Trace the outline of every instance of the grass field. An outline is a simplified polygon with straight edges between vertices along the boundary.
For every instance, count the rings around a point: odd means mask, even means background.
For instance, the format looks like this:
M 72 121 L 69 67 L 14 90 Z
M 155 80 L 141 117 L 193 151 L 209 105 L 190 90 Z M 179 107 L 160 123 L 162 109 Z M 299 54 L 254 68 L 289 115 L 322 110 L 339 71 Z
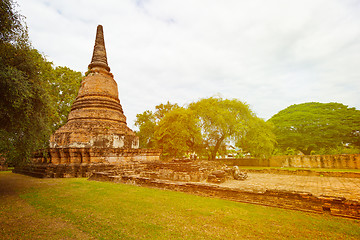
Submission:
M 360 239 L 360 221 L 335 217 L 260 206 L 240 203 L 191 195 L 179 192 L 174 192 L 128 185 L 89 181 L 85 179 L 38 179 L 3 171 L 0 175 L 0 239 Z

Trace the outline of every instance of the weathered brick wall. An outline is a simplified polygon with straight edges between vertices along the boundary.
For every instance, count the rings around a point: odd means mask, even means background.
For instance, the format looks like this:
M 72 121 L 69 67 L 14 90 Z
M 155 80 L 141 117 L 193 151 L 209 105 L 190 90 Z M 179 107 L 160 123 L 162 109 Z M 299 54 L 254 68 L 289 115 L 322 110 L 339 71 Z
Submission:
M 32 158 L 32 162 L 37 164 L 44 163 L 58 164 L 87 163 L 108 163 L 115 164 L 124 161 L 129 160 L 150 161 L 159 160 L 161 152 L 161 150 L 153 149 L 131 149 L 109 148 L 49 148 L 49 149 L 36 152 Z
M 341 169 L 360 169 L 360 154 L 341 154 L 339 155 L 305 155 L 283 156 L 274 156 L 269 159 L 269 167 L 287 167 L 310 168 L 318 168 Z
M 109 171 L 115 168 L 115 164 L 101 163 L 89 163 L 91 164 L 83 163 L 61 164 L 46 164 L 29 164 L 22 166 L 16 166 L 12 172 L 27 175 L 34 177 L 43 178 L 62 178 L 85 177 L 89 177 L 93 172 L 104 171 Z
M 229 166 L 257 166 L 268 167 L 269 165 L 269 159 L 248 158 L 221 158 L 219 159 L 215 159 L 214 162 L 221 164 L 225 164 Z
M 237 165 L 238 166 L 244 166 L 267 167 L 284 167 L 307 168 L 312 168 L 347 169 L 360 169 L 360 154 L 340 154 L 338 155 L 294 155 L 278 156 L 274 156 L 268 159 L 246 158 L 231 158 L 217 159 L 213 161 L 217 162 L 221 164 L 225 164 L 231 166 Z

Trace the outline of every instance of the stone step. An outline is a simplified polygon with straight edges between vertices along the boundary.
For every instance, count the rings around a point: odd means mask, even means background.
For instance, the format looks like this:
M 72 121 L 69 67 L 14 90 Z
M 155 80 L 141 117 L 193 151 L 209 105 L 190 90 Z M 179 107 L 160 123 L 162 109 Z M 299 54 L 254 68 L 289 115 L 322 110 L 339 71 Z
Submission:
M 22 168 L 15 168 L 13 172 L 16 173 L 22 174 L 34 177 L 40 178 L 44 178 L 46 175 L 46 171 L 41 169 Z

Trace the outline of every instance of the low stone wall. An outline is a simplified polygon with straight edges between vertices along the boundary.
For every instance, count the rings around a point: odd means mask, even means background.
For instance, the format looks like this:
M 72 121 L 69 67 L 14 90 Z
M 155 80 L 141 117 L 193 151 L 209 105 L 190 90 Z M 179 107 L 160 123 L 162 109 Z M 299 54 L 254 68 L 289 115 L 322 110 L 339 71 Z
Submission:
M 142 169 L 139 172 L 139 176 L 144 177 L 160 179 L 179 181 L 192 181 L 197 182 L 201 181 L 206 180 L 210 172 L 216 168 L 215 166 L 210 166 L 205 162 L 196 162 L 188 160 L 174 160 L 170 162 L 165 162 L 157 161 L 149 162 L 143 165 Z
M 192 161 L 189 159 L 175 159 L 169 162 L 154 161 L 150 162 L 146 161 L 125 161 L 119 164 L 114 165 L 114 167 L 107 171 L 101 171 L 108 176 L 116 176 L 120 177 L 135 176 L 153 179 L 157 179 L 186 182 L 198 182 L 205 181 L 213 183 L 222 183 L 228 180 L 244 180 L 247 178 L 247 174 L 240 171 L 238 167 L 226 167 L 204 161 Z
M 80 164 L 76 163 L 68 164 L 59 164 L 44 163 L 40 164 L 29 164 L 22 166 L 16 166 L 12 172 L 40 178 L 61 178 L 84 177 L 88 177 L 92 175 L 92 173 L 100 171 L 109 171 L 115 168 L 115 164 L 93 163 L 89 164 L 85 163 Z
M 242 166 L 265 167 L 284 167 L 307 168 L 317 168 L 340 169 L 360 169 L 360 154 L 341 154 L 337 155 L 296 155 L 274 156 L 268 159 L 246 158 L 230 158 L 218 159 L 213 160 L 230 166 Z
M 212 161 L 222 164 L 224 164 L 230 166 L 253 166 L 258 167 L 256 166 L 263 167 L 268 167 L 269 165 L 269 159 L 250 158 L 219 158 Z
M 124 161 L 134 160 L 135 161 L 150 161 L 159 160 L 161 152 L 161 150 L 155 149 L 130 149 L 108 148 L 50 148 L 45 150 L 41 150 L 35 153 L 32 159 L 32 162 L 37 164 L 44 163 L 60 164 L 81 163 L 106 163 L 115 164 Z
M 206 162 L 195 162 L 188 160 L 174 160 L 170 162 L 153 161 L 145 160 L 131 160 L 127 159 L 127 160 L 118 161 L 114 163 L 67 163 L 63 164 L 43 163 L 33 163 L 15 167 L 13 172 L 28 175 L 35 177 L 44 178 L 81 177 L 89 177 L 94 172 L 106 172 L 111 175 L 117 175 L 121 176 L 136 175 L 143 177 L 145 177 L 181 181 L 201 181 L 206 180 L 208 175 L 219 166 L 210 164 Z
M 243 169 L 239 168 L 244 172 L 249 173 L 264 173 L 269 174 L 290 175 L 311 176 L 333 177 L 354 178 L 360 178 L 360 172 L 343 172 L 335 171 L 337 172 L 325 171 L 316 171 L 304 169 L 291 170 L 283 169 Z
M 350 200 L 343 198 L 324 196 L 317 197 L 309 193 L 303 192 L 298 192 L 274 190 L 267 190 L 264 192 L 252 192 L 234 188 L 225 187 L 213 184 L 198 182 L 180 182 L 136 176 L 112 176 L 111 174 L 102 172 L 95 172 L 88 180 L 104 181 L 108 181 L 116 183 L 125 183 L 136 184 L 141 186 L 152 187 L 177 191 L 187 192 L 203 196 L 224 198 L 235 201 L 290 209 L 322 213 L 327 213 L 332 215 L 360 219 L 360 203 L 356 201 Z
M 282 156 L 274 156 L 269 159 L 269 167 L 284 167 L 307 168 L 317 168 L 340 169 L 360 169 L 360 154 L 343 154 L 339 155 L 304 155 Z

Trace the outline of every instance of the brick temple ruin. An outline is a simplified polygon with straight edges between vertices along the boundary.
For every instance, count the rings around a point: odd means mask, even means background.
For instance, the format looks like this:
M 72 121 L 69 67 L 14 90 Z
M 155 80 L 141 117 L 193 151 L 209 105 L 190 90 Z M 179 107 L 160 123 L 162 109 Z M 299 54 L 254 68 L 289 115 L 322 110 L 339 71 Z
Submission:
M 335 160 L 328 157 L 313 158 L 296 156 L 290 159 L 289 156 L 280 159 L 254 160 L 244 159 L 236 161 L 236 166 L 221 166 L 220 161 L 192 161 L 188 159 L 176 159 L 169 162 L 160 161 L 161 150 L 149 149 L 139 149 L 138 136 L 126 125 L 126 118 L 119 100 L 117 85 L 110 71 L 107 60 L 102 26 L 98 25 L 93 55 L 86 77 L 82 80 L 80 89 L 69 114 L 67 123 L 56 131 L 50 138 L 50 148 L 35 153 L 30 164 L 15 168 L 14 172 L 30 175 L 36 177 L 89 177 L 90 180 L 137 184 L 141 186 L 152 187 L 187 192 L 197 195 L 223 198 L 235 201 L 320 213 L 328 213 L 333 215 L 360 219 L 360 202 L 342 197 L 322 196 L 316 196 L 309 192 L 288 191 L 279 189 L 266 189 L 265 191 L 254 188 L 250 190 L 220 185 L 228 180 L 244 180 L 248 177 L 247 173 L 241 172 L 237 166 L 250 166 L 254 165 L 259 166 L 300 166 L 323 167 L 342 166 L 349 168 L 358 168 L 359 155 L 341 157 Z M 347 173 L 346 177 L 358 177 L 356 173 Z M 309 174 L 303 170 L 295 174 Z
M 50 148 L 44 151 L 37 151 L 32 159 L 32 164 L 15 169 L 15 172 L 23 173 L 40 177 L 69 177 L 88 176 L 90 172 L 106 169 L 111 169 L 116 165 L 125 161 L 155 161 L 160 159 L 161 150 L 149 149 L 139 149 L 139 142 L 138 138 L 132 130 L 126 125 L 126 118 L 119 100 L 117 83 L 116 83 L 108 65 L 103 32 L 103 28 L 100 24 L 97 28 L 95 43 L 91 62 L 88 67 L 88 71 L 82 81 L 80 89 L 69 114 L 67 123 L 56 131 L 50 138 Z
M 86 77 L 82 80 L 78 95 L 72 106 L 67 123 L 55 132 L 50 139 L 50 156 L 52 164 L 73 163 L 116 163 L 120 161 L 131 159 L 144 160 L 159 160 L 160 150 L 151 150 L 139 149 L 139 142 L 138 138 L 132 130 L 126 125 L 126 118 L 119 100 L 117 83 L 115 81 L 108 65 L 105 46 L 102 26 L 100 24 L 97 29 L 95 44 L 91 62 L 88 67 L 88 71 Z
M 67 123 L 57 130 L 50 138 L 50 145 L 48 149 L 39 151 L 34 154 L 30 164 L 15 168 L 14 172 L 30 175 L 36 177 L 89 177 L 96 173 L 104 173 L 117 176 L 125 179 L 129 176 L 147 177 L 177 181 L 206 181 L 218 183 L 231 179 L 244 179 L 248 177 L 237 169 L 225 169 L 219 170 L 219 165 L 200 162 L 194 162 L 186 159 L 169 162 L 160 162 L 161 150 L 153 149 L 140 149 L 138 136 L 126 125 L 126 118 L 119 100 L 117 84 L 115 81 L 108 65 L 102 25 L 98 25 L 92 59 L 88 67 L 88 71 L 81 83 L 81 87 L 69 113 Z

